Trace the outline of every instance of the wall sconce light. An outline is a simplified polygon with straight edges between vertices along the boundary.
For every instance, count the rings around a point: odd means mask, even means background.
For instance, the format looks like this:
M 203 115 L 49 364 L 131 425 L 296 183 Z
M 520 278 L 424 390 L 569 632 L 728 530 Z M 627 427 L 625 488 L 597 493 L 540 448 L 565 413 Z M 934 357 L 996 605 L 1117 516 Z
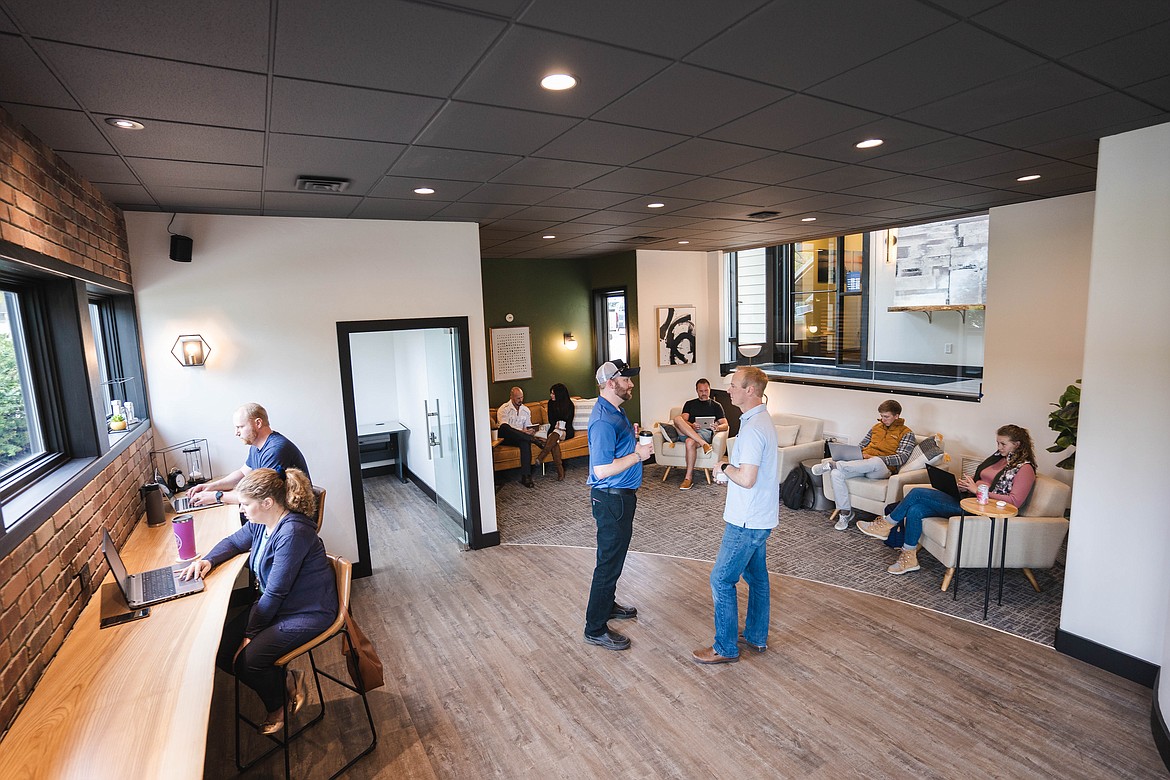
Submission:
M 171 353 L 180 364 L 186 367 L 203 366 L 210 353 L 210 347 L 200 334 L 180 335 L 172 348 Z
M 578 343 L 576 339 L 571 332 L 565 332 L 563 342 L 566 349 L 573 351 L 577 349 Z

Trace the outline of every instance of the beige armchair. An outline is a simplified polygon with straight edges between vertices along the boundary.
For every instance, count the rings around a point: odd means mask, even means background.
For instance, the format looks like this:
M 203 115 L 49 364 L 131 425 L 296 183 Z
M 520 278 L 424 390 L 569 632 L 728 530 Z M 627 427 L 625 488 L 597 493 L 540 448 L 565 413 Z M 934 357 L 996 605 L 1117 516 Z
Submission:
M 664 439 L 660 427 L 656 424 L 653 431 L 655 460 L 657 464 L 666 466 L 662 481 L 666 481 L 672 468 L 678 467 L 686 469 L 685 443 L 679 442 L 672 447 Z M 711 470 L 722 460 L 727 448 L 728 435 L 726 430 L 715 434 L 711 443 L 711 452 L 704 454 L 700 449 L 696 454 L 695 468 L 703 471 L 709 485 L 712 481 Z M 669 420 L 672 420 L 682 413 L 682 407 L 671 408 Z
M 886 506 L 902 499 L 906 485 L 928 483 L 929 478 L 925 468 L 925 458 L 916 447 L 911 457 L 898 472 L 886 479 L 869 479 L 862 477 L 853 478 L 846 481 L 852 506 L 875 515 L 884 515 Z M 822 476 L 824 495 L 831 501 L 835 500 L 834 488 L 828 472 Z M 915 434 L 916 441 L 920 442 L 928 436 Z M 835 509 L 829 519 L 834 520 L 839 511 Z
M 792 426 L 798 427 L 794 442 L 786 446 L 778 446 L 778 476 L 781 483 L 793 469 L 797 468 L 804 460 L 819 459 L 823 457 L 825 443 L 823 437 L 824 420 L 817 418 L 785 413 L 771 413 L 771 418 L 780 442 L 791 441 Z M 730 437 L 727 444 L 727 452 L 734 452 L 735 437 Z
M 1008 520 L 1007 553 L 1002 553 L 1002 521 L 997 522 L 992 562 L 998 567 L 1002 557 L 1006 568 L 1020 568 L 1035 590 L 1041 590 L 1032 570 L 1051 568 L 1068 531 L 1069 521 L 1063 515 L 1069 505 L 1071 490 L 1064 482 L 1038 474 L 1031 493 L 1019 515 Z M 957 560 L 960 517 L 926 518 L 923 524 L 921 546 L 947 568 L 940 590 L 947 591 L 957 568 L 986 568 L 991 522 L 988 518 L 968 515 L 963 522 L 962 560 Z M 930 485 L 906 485 L 906 491 Z

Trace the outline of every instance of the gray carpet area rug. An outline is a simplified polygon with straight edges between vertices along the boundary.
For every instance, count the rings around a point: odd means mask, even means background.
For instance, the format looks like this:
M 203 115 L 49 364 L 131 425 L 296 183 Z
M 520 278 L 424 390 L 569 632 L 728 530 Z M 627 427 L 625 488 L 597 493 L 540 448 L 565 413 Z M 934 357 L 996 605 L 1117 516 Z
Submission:
M 781 505 L 780 523 L 768 543 L 768 567 L 771 572 L 848 588 L 901 601 L 979 623 L 1047 645 L 1053 644 L 1059 623 L 1064 570 L 1059 561 L 1053 569 L 1034 571 L 1043 591 L 1036 593 L 1019 570 L 1006 570 L 1002 605 L 997 605 L 998 569 L 994 570 L 990 610 L 985 622 L 983 616 L 985 569 L 962 569 L 955 575 L 959 585 L 958 599 L 939 589 L 946 569 L 925 551 L 919 553 L 920 571 L 900 576 L 889 575 L 885 568 L 897 558 L 896 551 L 850 527 L 846 532 L 834 531 L 827 512 L 791 510 Z M 690 491 L 679 491 L 683 471 L 674 469 L 666 483 L 661 482 L 665 467 L 650 465 L 645 468 L 643 487 L 639 491 L 631 551 L 714 561 L 722 536 L 725 487 L 707 484 L 701 474 Z M 566 461 L 566 479 L 558 483 L 550 466 L 547 476 L 535 475 L 536 489 L 523 488 L 515 479 L 515 472 L 500 472 L 496 495 L 498 524 L 502 543 L 596 547 L 595 528 L 589 507 L 585 458 Z

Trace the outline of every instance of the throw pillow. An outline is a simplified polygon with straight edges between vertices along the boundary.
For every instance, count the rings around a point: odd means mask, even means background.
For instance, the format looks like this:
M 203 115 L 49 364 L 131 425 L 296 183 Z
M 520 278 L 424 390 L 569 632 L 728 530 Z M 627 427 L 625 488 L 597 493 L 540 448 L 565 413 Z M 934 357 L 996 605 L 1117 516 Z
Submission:
M 923 444 L 920 442 L 914 449 L 909 459 L 899 470 L 900 473 L 907 472 L 920 469 L 924 469 L 928 463 L 936 462 L 939 458 L 929 457 L 923 450 Z M 931 452 L 938 450 L 936 437 L 928 437 L 922 442 L 929 442 L 935 445 Z M 926 446 L 930 449 L 930 443 Z
M 794 445 L 799 433 L 800 425 L 774 425 L 777 436 L 777 442 L 779 447 L 788 447 Z
M 574 430 L 582 433 L 587 430 L 589 420 L 596 402 L 598 398 L 591 398 L 587 399 L 574 399 L 574 413 L 573 424 Z

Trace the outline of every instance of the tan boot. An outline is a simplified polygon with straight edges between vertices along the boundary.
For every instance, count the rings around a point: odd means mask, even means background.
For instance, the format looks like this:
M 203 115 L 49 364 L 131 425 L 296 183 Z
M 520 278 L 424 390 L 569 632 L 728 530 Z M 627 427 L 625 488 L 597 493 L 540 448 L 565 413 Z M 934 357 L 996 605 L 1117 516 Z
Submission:
M 543 462 L 544 459 L 560 440 L 560 433 L 554 431 L 549 434 L 536 458 L 536 463 Z
M 897 561 L 886 570 L 893 575 L 903 575 L 920 569 L 917 559 L 917 550 L 909 550 L 903 549 Z

